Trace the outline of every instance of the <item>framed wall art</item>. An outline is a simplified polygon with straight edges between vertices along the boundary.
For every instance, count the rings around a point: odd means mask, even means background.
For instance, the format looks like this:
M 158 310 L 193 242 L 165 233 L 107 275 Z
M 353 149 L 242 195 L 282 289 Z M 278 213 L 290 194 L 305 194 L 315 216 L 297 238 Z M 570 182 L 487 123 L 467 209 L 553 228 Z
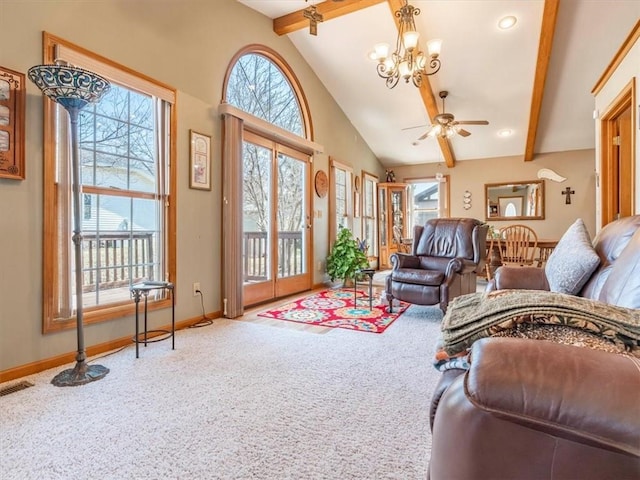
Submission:
M 25 157 L 24 153 L 25 145 L 24 133 L 25 127 L 25 75 L 20 73 L 0 66 L 0 178 L 25 180 Z
M 211 137 L 194 131 L 190 129 L 190 176 L 189 187 L 193 189 L 211 190 Z

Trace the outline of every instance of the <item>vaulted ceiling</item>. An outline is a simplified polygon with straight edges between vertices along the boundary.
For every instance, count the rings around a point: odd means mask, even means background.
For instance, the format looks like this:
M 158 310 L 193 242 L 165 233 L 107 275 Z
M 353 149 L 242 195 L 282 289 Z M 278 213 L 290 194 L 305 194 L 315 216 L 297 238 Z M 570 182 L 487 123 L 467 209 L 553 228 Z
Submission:
M 310 0 L 237 0 L 272 19 L 275 33 L 289 37 L 370 147 L 385 166 L 441 162 L 453 168 L 456 161 L 519 155 L 525 161 L 533 160 L 541 153 L 595 148 L 592 89 L 640 18 L 640 0 L 409 0 L 421 12 L 415 19 L 421 45 L 426 52 L 426 40 L 442 38 L 441 69 L 434 75 L 426 77 L 421 89 L 401 80 L 394 89 L 388 89 L 376 72 L 376 62 L 368 57 L 375 43 L 385 42 L 394 47 L 397 35 L 395 12 L 404 4 L 404 0 L 329 0 L 322 2 Z M 437 94 L 447 89 L 446 111 L 455 115 L 455 120 L 488 120 L 489 126 L 464 126 L 472 135 L 464 137 L 418 139 L 436 114 L 442 113 L 442 103 Z M 309 20 L 302 11 L 313 4 L 324 19 L 317 26 L 317 36 L 309 34 Z M 497 22 L 508 14 L 517 17 L 517 24 L 509 30 L 498 29 Z M 509 129 L 513 134 L 503 137 L 498 134 Z

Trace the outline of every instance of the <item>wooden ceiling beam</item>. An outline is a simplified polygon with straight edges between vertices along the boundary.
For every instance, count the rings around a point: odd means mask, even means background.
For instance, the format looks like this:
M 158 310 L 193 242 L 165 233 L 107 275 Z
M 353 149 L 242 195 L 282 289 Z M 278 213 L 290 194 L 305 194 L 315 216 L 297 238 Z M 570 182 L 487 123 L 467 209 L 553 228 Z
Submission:
M 431 122 L 440 113 L 428 76 L 422 76 L 422 83 L 419 89 L 422 100 Z M 452 151 L 451 146 L 447 138 L 436 136 L 437 140 L 446 165 L 451 168 L 455 166 L 455 158 Z M 405 4 L 404 0 L 387 0 L 397 27 L 399 27 L 399 19 L 395 16 L 395 12 L 399 10 Z
M 535 144 L 536 140 L 542 103 L 554 36 L 558 10 L 560 0 L 545 0 L 540 37 L 536 68 L 532 97 L 526 144 L 525 148 L 524 161 L 533 161 Z
M 317 12 L 323 15 L 323 21 L 325 21 L 345 15 L 383 2 L 386 0 L 345 0 L 336 2 L 328 0 L 321 3 L 316 4 Z M 309 19 L 304 17 L 304 9 L 302 9 L 277 18 L 273 20 L 273 30 L 278 35 L 284 35 L 305 28 L 309 27 Z

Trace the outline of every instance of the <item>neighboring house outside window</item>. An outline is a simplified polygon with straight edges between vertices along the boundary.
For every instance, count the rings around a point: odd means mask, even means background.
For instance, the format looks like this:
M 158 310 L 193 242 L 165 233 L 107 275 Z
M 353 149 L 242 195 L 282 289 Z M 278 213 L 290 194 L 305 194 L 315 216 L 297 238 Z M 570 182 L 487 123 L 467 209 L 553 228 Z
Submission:
M 411 237 L 414 225 L 423 225 L 429 220 L 433 218 L 448 217 L 448 176 L 442 176 L 441 178 L 431 177 L 404 180 L 410 185 L 409 190 L 409 219 L 408 232 Z
M 175 281 L 175 244 L 168 230 L 170 225 L 175 225 L 175 204 L 169 200 L 175 195 L 175 172 L 169 167 L 175 155 L 171 140 L 175 127 L 174 113 L 175 91 L 61 39 L 47 35 L 46 42 L 52 47 L 45 50 L 52 58 L 45 59 L 46 64 L 61 61 L 98 73 L 111 81 L 111 89 L 98 104 L 90 104 L 81 110 L 78 124 L 82 185 L 83 280 L 85 321 L 90 323 L 133 312 L 130 285 L 145 279 Z M 72 287 L 74 272 L 70 227 L 72 215 L 68 159 L 68 116 L 61 107 L 52 102 L 45 107 L 45 145 L 56 145 L 45 150 L 45 232 L 52 232 L 45 239 L 44 277 L 44 332 L 73 326 L 75 291 Z M 150 298 L 150 308 L 165 305 L 164 293 L 159 290 L 156 298 Z

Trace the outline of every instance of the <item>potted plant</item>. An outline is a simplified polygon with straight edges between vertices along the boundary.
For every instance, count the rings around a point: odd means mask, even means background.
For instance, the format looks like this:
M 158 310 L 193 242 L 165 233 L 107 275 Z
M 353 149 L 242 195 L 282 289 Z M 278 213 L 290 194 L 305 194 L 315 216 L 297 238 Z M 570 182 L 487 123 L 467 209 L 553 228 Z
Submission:
M 369 264 L 365 252 L 359 248 L 358 240 L 354 239 L 351 231 L 341 226 L 337 238 L 326 261 L 326 271 L 332 282 L 338 278 L 346 282 L 353 279 L 358 270 L 368 268 Z

